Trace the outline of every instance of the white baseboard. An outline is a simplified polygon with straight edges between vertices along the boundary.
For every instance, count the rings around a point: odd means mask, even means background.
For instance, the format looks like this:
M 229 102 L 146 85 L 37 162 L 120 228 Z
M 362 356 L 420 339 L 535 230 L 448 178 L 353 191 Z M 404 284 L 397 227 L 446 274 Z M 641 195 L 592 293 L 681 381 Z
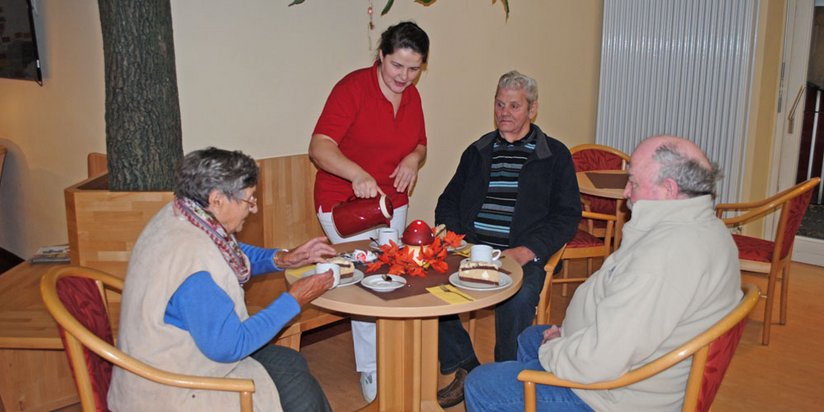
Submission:
M 824 240 L 813 238 L 797 236 L 794 244 L 792 261 L 795 261 L 820 266 L 824 266 Z

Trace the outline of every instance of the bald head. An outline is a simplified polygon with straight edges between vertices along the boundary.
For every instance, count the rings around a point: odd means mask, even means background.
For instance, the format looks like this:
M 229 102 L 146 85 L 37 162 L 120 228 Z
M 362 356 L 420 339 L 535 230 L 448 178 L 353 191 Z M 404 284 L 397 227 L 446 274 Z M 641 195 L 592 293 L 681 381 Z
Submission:
M 715 195 L 715 185 L 720 176 L 719 168 L 710 161 L 701 149 L 693 141 L 673 136 L 655 136 L 642 141 L 632 154 L 630 164 L 630 180 L 624 194 L 629 200 L 629 204 L 638 200 L 661 200 L 682 199 L 705 195 Z

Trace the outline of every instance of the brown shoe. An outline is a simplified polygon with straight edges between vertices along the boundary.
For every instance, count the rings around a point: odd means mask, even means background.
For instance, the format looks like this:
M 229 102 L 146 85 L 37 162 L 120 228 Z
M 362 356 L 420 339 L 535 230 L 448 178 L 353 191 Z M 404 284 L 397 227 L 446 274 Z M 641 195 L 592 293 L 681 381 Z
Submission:
M 455 372 L 453 381 L 448 385 L 438 391 L 437 398 L 439 405 L 443 408 L 449 408 L 463 402 L 464 398 L 464 382 L 468 373 L 465 369 L 458 368 Z

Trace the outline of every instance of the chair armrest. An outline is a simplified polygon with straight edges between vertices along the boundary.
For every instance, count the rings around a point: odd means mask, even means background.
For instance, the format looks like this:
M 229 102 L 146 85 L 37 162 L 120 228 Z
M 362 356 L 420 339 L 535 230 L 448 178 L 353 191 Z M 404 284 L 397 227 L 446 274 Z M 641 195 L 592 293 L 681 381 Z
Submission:
M 740 226 L 753 221 L 759 219 L 772 212 L 777 208 L 782 206 L 784 202 L 770 202 L 750 209 L 739 215 L 722 219 L 725 224 L 729 227 L 733 227 Z M 717 207 L 722 205 L 719 204 L 716 208 L 716 213 L 720 218 L 723 211 Z M 729 210 L 741 210 L 745 208 L 736 208 L 734 209 L 726 209 Z
M 609 221 L 613 222 L 617 221 L 617 217 L 615 215 L 611 215 L 600 213 L 588 211 L 582 211 L 582 218 L 587 219 L 591 219 Z

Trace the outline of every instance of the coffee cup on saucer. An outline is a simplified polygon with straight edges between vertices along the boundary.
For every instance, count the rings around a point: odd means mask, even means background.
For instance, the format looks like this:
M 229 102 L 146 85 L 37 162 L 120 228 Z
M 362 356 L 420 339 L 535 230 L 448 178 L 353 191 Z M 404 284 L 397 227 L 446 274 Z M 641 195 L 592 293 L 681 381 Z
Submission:
M 492 248 L 491 246 L 485 245 L 473 245 L 470 249 L 470 260 L 477 262 L 491 262 L 499 260 L 501 254 L 501 250 Z

